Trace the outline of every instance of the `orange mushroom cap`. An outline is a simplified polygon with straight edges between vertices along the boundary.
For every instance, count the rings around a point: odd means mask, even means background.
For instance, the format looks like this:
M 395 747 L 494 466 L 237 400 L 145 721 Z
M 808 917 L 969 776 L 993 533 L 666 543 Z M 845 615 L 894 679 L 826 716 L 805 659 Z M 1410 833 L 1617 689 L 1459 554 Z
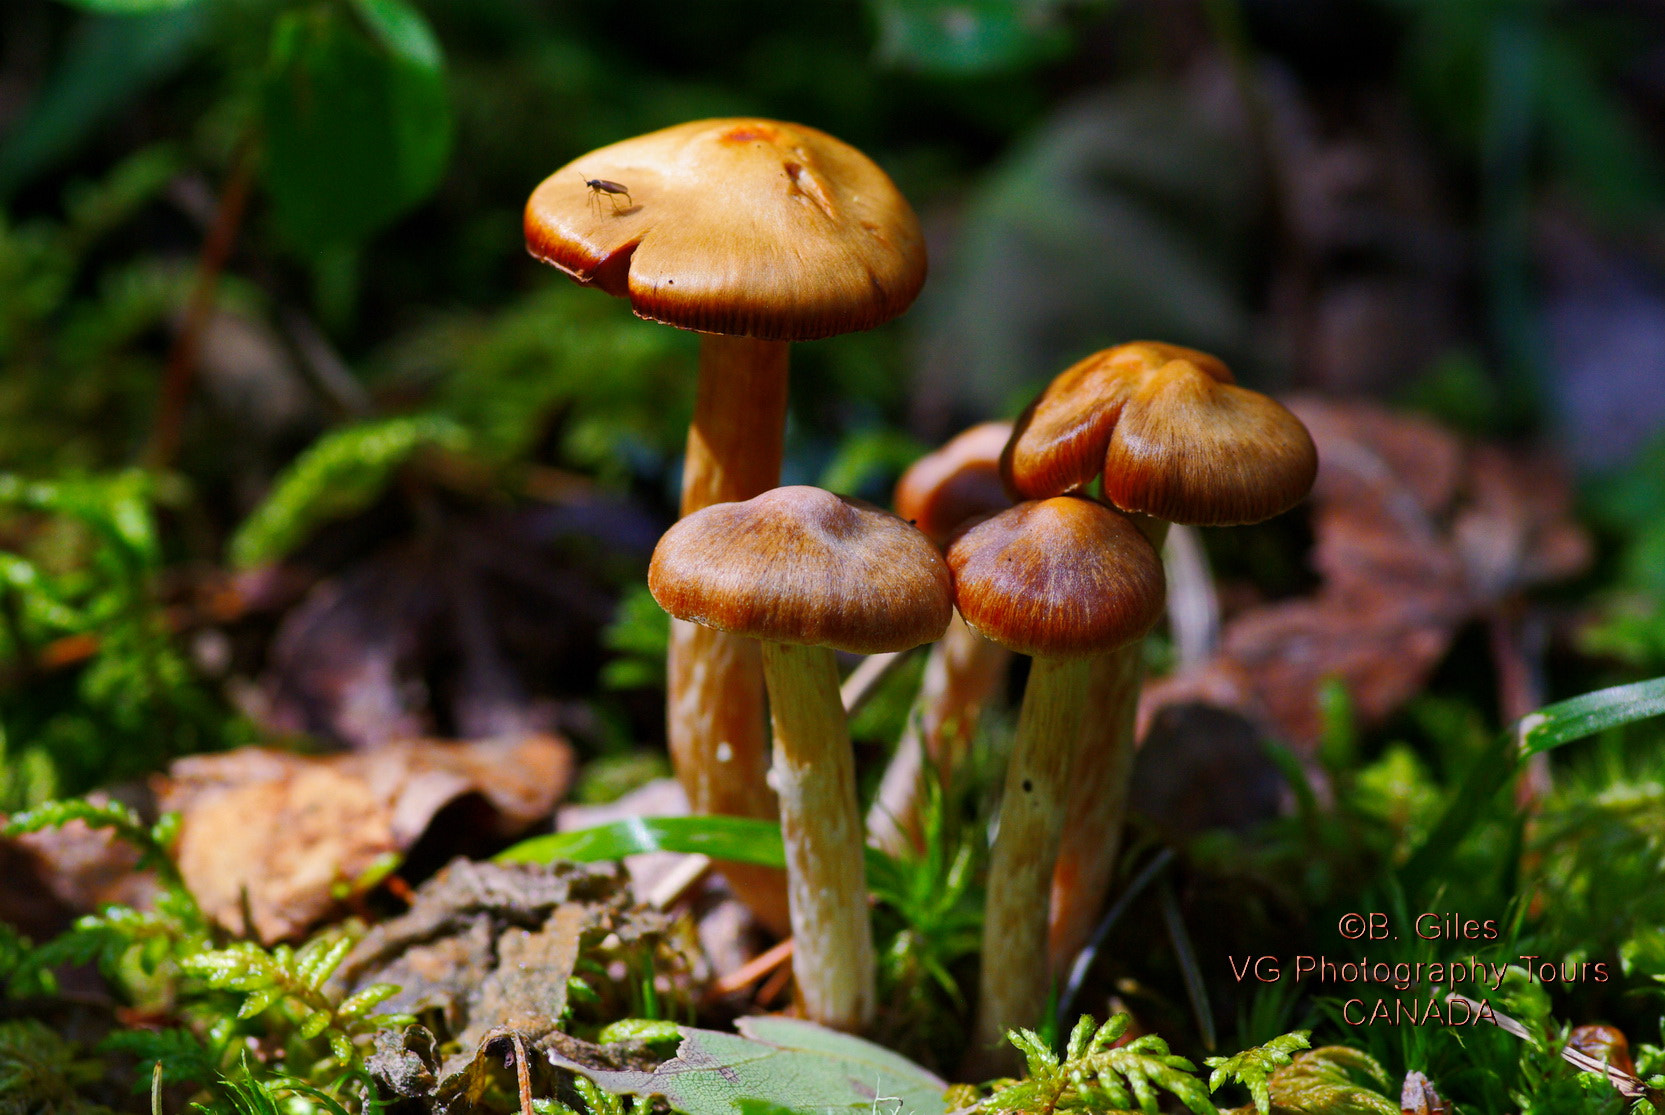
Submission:
M 599 148 L 567 164 L 540 184 L 527 202 L 524 221 L 528 251 L 579 281 L 628 299 L 638 316 L 687 329 L 779 341 L 805 340 L 876 327 L 906 310 L 926 278 L 924 235 L 909 204 L 882 170 L 857 149 L 811 127 L 764 119 L 732 118 L 690 122 Z M 587 183 L 595 179 L 629 189 L 629 205 L 600 204 Z
M 1172 522 L 1202 525 L 1227 525 L 1263 521 L 1291 508 L 1310 491 L 1318 465 L 1312 438 L 1298 419 L 1274 399 L 1235 385 L 1226 366 L 1208 354 L 1152 342 L 1134 342 L 1097 353 L 1060 374 L 1021 417 L 1001 462 L 1006 486 L 1025 497 L 1040 498 L 1085 485 L 1102 473 L 1105 499 L 1124 511 L 1144 513 Z
M 779 487 L 745 502 L 716 504 L 684 517 L 663 536 L 653 552 L 648 581 L 653 596 L 671 616 L 754 638 L 868 654 L 905 649 L 940 638 L 952 615 L 950 579 L 944 560 L 924 534 L 894 515 L 867 503 L 807 486 Z
M 1014 428 L 1010 422 L 986 422 L 970 428 L 915 462 L 900 476 L 892 499 L 898 515 L 907 520 L 941 546 L 955 529 L 971 518 L 1005 509 L 1012 501 L 1004 489 L 999 472 L 1000 456 Z
M 1165 583 L 1160 558 L 1133 522 L 1095 500 L 1074 495 L 1021 503 L 968 528 L 950 542 L 945 555 L 953 579 L 955 603 L 966 622 L 989 639 L 1018 652 L 1041 658 L 1079 658 L 1105 653 L 1143 637 L 1160 617 L 1165 599 Z

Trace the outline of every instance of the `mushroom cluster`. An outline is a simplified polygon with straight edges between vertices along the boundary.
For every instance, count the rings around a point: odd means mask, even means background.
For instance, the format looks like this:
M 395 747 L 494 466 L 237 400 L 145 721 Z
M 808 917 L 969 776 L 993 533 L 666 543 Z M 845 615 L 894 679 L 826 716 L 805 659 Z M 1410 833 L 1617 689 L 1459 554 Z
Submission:
M 913 792 L 927 767 L 940 777 L 960 759 L 1013 653 L 1031 656 L 991 857 L 972 1071 L 1005 1067 L 1004 1032 L 1038 1023 L 1049 984 L 1082 945 L 1110 885 L 1125 799 L 1140 671 L 1139 642 L 1160 617 L 1166 592 L 1159 553 L 1167 523 L 1248 524 L 1285 511 L 1308 492 L 1317 469 L 1314 448 L 1301 423 L 1273 400 L 1238 387 L 1220 360 L 1179 346 L 1137 341 L 1097 353 L 1060 374 L 1015 423 L 978 426 L 910 469 L 896 490 L 898 515 L 815 488 L 779 487 L 790 343 L 879 326 L 907 309 L 925 280 L 925 248 L 917 219 L 887 176 L 860 152 L 814 129 L 767 119 L 700 120 L 607 146 L 568 163 L 536 188 L 524 211 L 528 250 L 579 282 L 627 299 L 638 316 L 701 334 L 699 381 L 684 465 L 680 521 L 661 538 L 648 573 L 652 595 L 674 617 L 666 710 L 672 759 L 695 812 L 781 818 L 786 874 L 725 865 L 732 885 L 767 927 L 794 935 L 793 971 L 803 1012 L 823 1024 L 857 1030 L 871 1023 L 878 1004 L 854 766 L 834 651 L 874 655 L 936 641 L 925 671 L 920 708 L 868 819 L 876 843 L 898 850 L 917 840 Z M 765 728 L 765 693 L 773 729 L 772 768 Z
M 927 266 L 923 236 L 909 204 L 880 168 L 858 150 L 814 128 L 755 117 L 693 121 L 596 149 L 559 169 L 534 190 L 524 212 L 527 250 L 579 282 L 628 299 L 637 316 L 701 333 L 699 380 L 683 468 L 681 514 L 758 495 L 779 484 L 786 412 L 790 343 L 876 327 L 906 310 L 923 284 Z M 693 811 L 774 819 L 777 809 L 768 782 L 762 678 L 756 645 L 705 626 L 674 623 L 668 663 L 668 736 L 672 759 Z M 784 890 L 777 873 L 726 864 L 730 882 L 764 923 L 781 932 L 787 925 Z M 626 191 L 627 204 L 596 204 L 595 182 Z

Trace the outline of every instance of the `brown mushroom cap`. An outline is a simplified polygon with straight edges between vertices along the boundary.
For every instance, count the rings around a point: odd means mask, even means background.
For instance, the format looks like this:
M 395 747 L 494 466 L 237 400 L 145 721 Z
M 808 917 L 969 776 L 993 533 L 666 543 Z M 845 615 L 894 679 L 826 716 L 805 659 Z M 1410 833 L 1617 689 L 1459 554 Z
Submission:
M 906 310 L 924 282 L 927 255 L 916 215 L 888 177 L 860 151 L 814 128 L 764 119 L 732 118 L 690 122 L 600 148 L 569 163 L 545 180 L 529 198 L 524 219 L 527 250 L 581 282 L 629 299 L 638 316 L 687 329 L 779 341 L 805 340 L 876 327 Z M 594 195 L 586 182 L 599 179 L 628 188 L 628 202 Z
M 1127 400 L 1141 379 L 1154 369 L 1175 360 L 1188 360 L 1222 383 L 1234 382 L 1228 368 L 1214 356 L 1194 350 L 1158 342 L 1139 341 L 1116 346 L 1086 357 L 1058 375 L 1017 420 L 1013 436 L 1002 458 L 1001 467 L 1008 489 L 1020 498 L 1045 498 L 1088 485 L 1102 472 L 1109 438 Z
M 898 515 L 912 523 L 935 542 L 942 546 L 955 529 L 971 518 L 1001 510 L 1012 504 L 999 475 L 999 460 L 1013 428 L 1010 422 L 987 422 L 964 431 L 933 452 L 914 462 L 900 477 L 892 499 Z
M 1124 511 L 1146 513 L 1175 523 L 1226 525 L 1263 521 L 1289 509 L 1310 491 L 1317 469 L 1316 449 L 1302 423 L 1270 397 L 1235 386 L 1228 369 L 1216 358 L 1192 350 L 1150 342 L 1134 342 L 1097 353 L 1060 374 L 1019 420 L 1002 460 L 1002 475 L 1009 489 L 1029 498 L 1041 498 L 1083 486 L 1102 472 L 1105 498 Z
M 772 490 L 745 502 L 716 504 L 683 518 L 660 539 L 650 565 L 648 587 L 657 601 L 671 616 L 754 638 L 869 654 L 905 649 L 939 638 L 953 614 L 949 574 L 941 556 L 923 534 L 899 518 L 873 505 L 810 487 L 790 486 Z
M 1021 653 L 1044 658 L 1076 658 L 1100 654 L 1135 641 L 1147 633 L 1161 615 L 1165 597 L 1165 582 L 1159 556 L 1137 527 L 1124 516 L 1088 497 L 1061 496 L 1020 504 L 968 528 L 950 543 L 945 556 L 953 578 L 955 603 L 966 622 L 989 639 Z
M 1146 377 L 1135 389 L 1113 431 L 1104 461 L 1104 495 L 1115 506 L 1175 522 L 1202 525 L 1228 525 L 1261 522 L 1292 508 L 1311 490 L 1317 471 L 1317 452 L 1307 429 L 1290 411 L 1265 395 L 1213 380 L 1187 361 L 1174 361 Z

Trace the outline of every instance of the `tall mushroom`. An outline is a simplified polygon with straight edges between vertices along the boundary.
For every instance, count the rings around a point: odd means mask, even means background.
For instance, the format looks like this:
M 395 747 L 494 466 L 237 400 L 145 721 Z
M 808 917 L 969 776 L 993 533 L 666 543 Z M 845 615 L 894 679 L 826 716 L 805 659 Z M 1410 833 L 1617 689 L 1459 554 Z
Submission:
M 763 119 L 733 118 L 690 122 L 603 147 L 578 158 L 551 175 L 530 195 L 524 221 L 528 251 L 576 280 L 629 300 L 637 316 L 702 333 L 698 391 L 685 457 L 681 511 L 685 515 L 715 503 L 749 499 L 779 484 L 790 343 L 876 327 L 903 312 L 917 295 L 927 270 L 924 241 L 915 215 L 886 175 L 859 151 L 811 127 Z M 767 782 L 761 682 L 755 646 L 708 629 L 675 623 L 668 665 L 668 732 L 672 758 L 694 811 L 773 818 L 776 809 Z M 727 865 L 729 878 L 761 918 L 778 930 L 785 922 L 779 878 Z M 625 190 L 626 204 L 597 204 L 590 183 Z
M 960 763 L 976 729 L 983 706 L 1002 681 L 1011 653 L 973 631 L 956 612 L 944 636 L 933 645 L 926 661 L 917 700 L 870 807 L 867 822 L 870 841 L 895 855 L 921 845 L 919 802 L 923 777 L 935 777 L 944 782 Z M 999 459 L 1013 429 L 1010 422 L 986 422 L 970 428 L 912 464 L 899 479 L 892 499 L 897 514 L 913 523 L 934 542 L 943 547 L 956 529 L 971 518 L 997 512 L 1011 505 L 999 475 Z
M 1136 526 L 1124 516 L 1089 498 L 1063 496 L 1020 504 L 970 527 L 951 542 L 945 555 L 954 581 L 955 604 L 968 624 L 989 639 L 1033 658 L 1007 772 L 988 878 L 979 1001 L 972 1053 L 973 1067 L 998 1066 L 1012 1057 L 1002 1040 L 1007 1029 L 1038 1024 L 1050 978 L 1046 959 L 1049 891 L 1069 799 L 1071 768 L 1080 735 L 1093 659 L 1140 639 L 1159 618 L 1165 596 L 1160 559 Z
M 1096 353 L 1061 373 L 1019 419 L 1001 463 L 1007 488 L 1030 499 L 1082 488 L 1102 476 L 1104 497 L 1123 511 L 1149 516 L 1144 529 L 1159 547 L 1169 524 L 1224 525 L 1258 522 L 1288 510 L 1309 492 L 1318 461 L 1312 440 L 1298 419 L 1270 397 L 1235 386 L 1229 368 L 1208 353 L 1155 342 L 1132 342 Z M 1088 937 L 1111 883 L 1124 814 L 1141 670 L 1137 645 L 1098 662 L 1092 688 L 1094 706 L 1086 723 L 1053 894 L 1052 959 L 1055 973 L 1066 969 Z
M 677 618 L 760 642 L 774 728 L 774 773 L 786 850 L 794 973 L 808 1018 L 829 1026 L 857 1030 L 870 1021 L 875 1008 L 874 965 L 853 760 L 833 650 L 870 654 L 906 649 L 940 637 L 951 615 L 949 572 L 934 546 L 914 528 L 888 512 L 814 488 L 783 486 L 747 501 L 714 505 L 685 517 L 661 538 L 650 565 L 649 586 L 659 604 Z

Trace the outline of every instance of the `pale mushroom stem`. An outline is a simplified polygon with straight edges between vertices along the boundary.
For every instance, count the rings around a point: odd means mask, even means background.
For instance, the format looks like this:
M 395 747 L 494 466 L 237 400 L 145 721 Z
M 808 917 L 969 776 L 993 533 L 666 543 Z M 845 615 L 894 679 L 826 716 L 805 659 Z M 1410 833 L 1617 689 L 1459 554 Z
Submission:
M 816 1023 L 848 1031 L 860 1030 L 872 1021 L 876 1003 L 875 968 L 852 750 L 840 695 L 835 654 L 827 648 L 764 642 L 761 647 L 774 727 L 774 767 L 786 856 L 791 925 L 794 939 L 793 972 L 806 1016 Z
M 1072 769 L 1064 833 L 1052 879 L 1049 957 L 1053 978 L 1063 978 L 1092 933 L 1112 881 L 1119 851 L 1134 753 L 1134 727 L 1142 675 L 1143 643 L 1136 643 L 1092 660 L 1078 756 Z
M 668 740 L 673 763 L 694 814 L 722 814 L 773 820 L 777 816 L 774 796 L 769 787 L 762 676 L 755 642 L 683 621 L 673 621 L 667 668 Z M 747 500 L 779 485 L 788 387 L 789 343 L 703 333 L 695 414 L 686 444 L 681 512 L 686 515 L 715 503 Z M 785 882 L 778 870 L 723 862 L 721 868 L 736 893 L 765 926 L 778 933 L 787 930 Z
M 1016 1051 L 1003 1040 L 1009 1029 L 1037 1026 L 1045 1007 L 1050 976 L 1046 962 L 1049 898 L 1054 865 L 1062 836 L 1075 746 L 1080 737 L 1091 659 L 1033 659 L 1007 772 L 988 878 L 977 1022 L 969 1067 L 984 1075 L 1016 1064 Z
M 1143 640 L 1092 659 L 1079 745 L 1070 774 L 1070 792 L 1065 815 L 1065 829 L 1052 879 L 1049 959 L 1053 977 L 1062 978 L 1089 939 L 1109 893 L 1119 853 L 1135 749 L 1135 725 L 1143 675 Z M 1134 516 L 1141 530 L 1160 552 L 1169 524 L 1149 517 Z
M 884 774 L 867 817 L 869 842 L 896 856 L 923 849 L 920 810 L 923 778 L 933 777 L 946 786 L 955 769 L 962 763 L 985 703 L 1002 682 L 1011 652 L 974 631 L 956 611 L 944 636 L 930 647 L 917 698 L 895 753 Z

